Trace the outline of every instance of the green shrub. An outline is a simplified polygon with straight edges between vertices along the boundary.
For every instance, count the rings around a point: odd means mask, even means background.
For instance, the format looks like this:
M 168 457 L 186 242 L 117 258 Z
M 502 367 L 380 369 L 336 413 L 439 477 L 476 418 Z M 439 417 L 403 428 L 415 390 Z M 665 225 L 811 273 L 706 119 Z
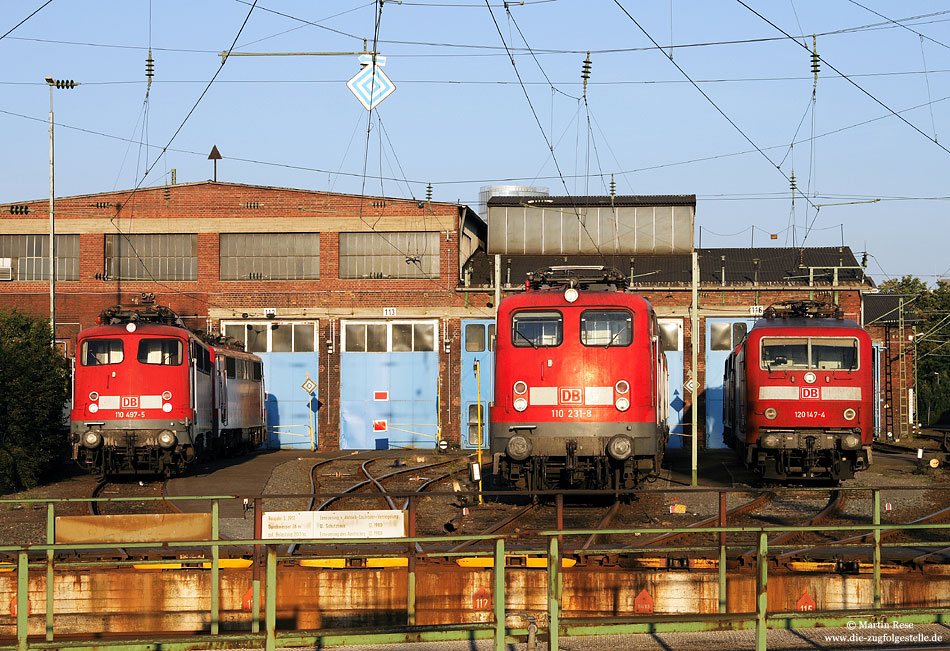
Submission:
M 14 309 L 0 311 L 0 492 L 17 491 L 33 487 L 54 462 L 59 460 L 67 444 L 67 435 L 63 428 L 63 411 L 69 388 L 68 362 L 59 350 L 51 346 L 51 333 L 49 323 Z

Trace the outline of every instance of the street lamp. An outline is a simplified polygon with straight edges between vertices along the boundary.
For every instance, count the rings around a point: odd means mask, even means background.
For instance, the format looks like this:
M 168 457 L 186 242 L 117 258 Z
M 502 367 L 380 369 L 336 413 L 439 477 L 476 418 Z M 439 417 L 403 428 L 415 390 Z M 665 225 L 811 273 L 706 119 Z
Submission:
M 50 188 L 49 197 L 49 217 L 50 223 L 49 246 L 50 278 L 50 316 L 52 343 L 55 347 L 56 335 L 55 296 L 56 258 L 55 235 L 54 199 L 54 128 L 53 105 L 53 88 L 66 89 L 71 89 L 80 84 L 72 80 L 57 80 L 47 75 L 45 80 L 50 90 L 49 135 L 49 184 Z

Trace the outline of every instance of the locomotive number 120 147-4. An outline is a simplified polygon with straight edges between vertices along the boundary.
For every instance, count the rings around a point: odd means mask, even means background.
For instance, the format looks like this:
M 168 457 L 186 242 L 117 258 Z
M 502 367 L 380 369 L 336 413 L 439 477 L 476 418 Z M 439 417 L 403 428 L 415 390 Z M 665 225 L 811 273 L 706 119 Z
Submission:
M 592 409 L 574 408 L 570 408 L 568 409 L 551 409 L 552 417 L 557 418 L 588 418 L 592 417 Z
M 825 418 L 826 416 L 825 411 L 811 410 L 794 410 L 794 418 Z

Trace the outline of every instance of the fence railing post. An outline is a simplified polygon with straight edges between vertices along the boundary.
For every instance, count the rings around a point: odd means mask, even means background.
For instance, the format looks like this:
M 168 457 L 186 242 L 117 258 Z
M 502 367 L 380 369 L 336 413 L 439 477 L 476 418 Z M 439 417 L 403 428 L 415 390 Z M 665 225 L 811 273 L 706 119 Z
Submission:
M 53 549 L 47 549 L 46 554 L 47 563 L 46 566 L 46 641 L 53 641 L 54 631 L 54 553 Z M 51 545 L 55 544 L 55 522 L 54 503 L 51 502 L 47 504 L 47 544 Z
M 505 651 L 506 619 L 505 586 L 505 562 L 504 539 L 500 537 L 495 544 L 493 585 L 493 599 L 495 623 L 494 646 L 494 651 Z
M 756 590 L 757 600 L 756 623 L 756 651 L 767 651 L 767 629 L 766 624 L 767 602 L 767 563 L 768 541 L 766 532 L 761 532 L 759 538 L 757 560 L 757 575 Z
M 548 599 L 549 621 L 549 651 L 558 651 L 559 631 L 560 569 L 560 553 L 557 536 L 551 536 L 549 544 L 548 567 Z
M 265 651 L 276 651 L 276 599 L 277 557 L 277 547 L 270 543 L 266 548 L 266 574 L 264 592 L 265 590 Z
M 873 542 L 874 546 L 873 555 L 873 577 L 874 601 L 873 605 L 875 609 L 881 608 L 881 536 L 880 489 L 873 489 L 873 509 L 872 522 L 875 526 L 873 533 Z
M 218 635 L 219 631 L 220 603 L 220 550 L 218 544 L 212 544 L 212 550 L 211 583 L 211 618 L 210 627 L 212 635 Z M 212 541 L 216 543 L 219 539 L 219 502 L 216 498 L 212 503 L 212 530 L 211 534 Z
M 28 579 L 28 555 L 26 550 L 21 549 L 18 553 L 16 606 L 17 606 L 16 619 L 17 643 L 17 651 L 27 651 L 28 647 L 28 619 L 29 611 L 28 588 L 29 584 Z
M 720 547 L 719 551 L 718 574 L 718 613 L 727 613 L 727 594 L 726 571 L 726 534 L 724 531 L 719 533 L 719 543 Z M 720 491 L 719 496 L 719 526 L 724 528 L 726 525 L 726 495 L 724 491 Z
M 251 632 L 256 633 L 260 632 L 260 616 L 261 578 L 262 550 L 260 544 L 255 544 L 254 549 L 254 555 L 252 569 L 252 596 L 251 619 Z M 262 518 L 263 514 L 261 497 L 254 498 L 254 536 L 255 540 L 261 540 L 263 536 Z

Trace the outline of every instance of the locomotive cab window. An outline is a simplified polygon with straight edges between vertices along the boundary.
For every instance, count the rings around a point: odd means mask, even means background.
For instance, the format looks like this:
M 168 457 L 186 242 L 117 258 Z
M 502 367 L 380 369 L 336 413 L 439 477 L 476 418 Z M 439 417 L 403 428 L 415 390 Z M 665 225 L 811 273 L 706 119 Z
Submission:
M 81 355 L 80 359 L 83 366 L 89 366 L 118 364 L 122 362 L 124 358 L 123 340 L 115 339 L 88 339 L 83 341 Z
M 563 318 L 561 313 L 552 311 L 524 311 L 515 313 L 512 317 L 512 345 L 516 347 L 555 347 L 561 344 L 563 337 Z
M 856 339 L 846 338 L 839 339 L 827 338 L 811 339 L 812 359 L 815 368 L 831 370 L 852 370 L 858 368 L 858 343 Z
M 586 346 L 600 346 L 604 347 L 619 346 L 629 346 L 632 341 L 632 314 L 626 310 L 587 310 L 581 313 L 580 324 L 580 333 L 581 343 Z
M 140 340 L 138 347 L 137 358 L 138 362 L 144 364 L 165 365 L 176 366 L 182 364 L 183 349 L 182 342 L 177 339 L 163 339 L 152 338 Z
M 858 366 L 858 340 L 853 338 L 799 337 L 765 337 L 761 343 L 761 359 L 760 368 L 768 370 L 782 369 L 787 370 L 813 369 L 818 370 L 855 370 Z
M 236 358 L 230 357 L 225 357 L 226 376 L 229 378 L 234 379 L 237 377 L 237 362 Z

